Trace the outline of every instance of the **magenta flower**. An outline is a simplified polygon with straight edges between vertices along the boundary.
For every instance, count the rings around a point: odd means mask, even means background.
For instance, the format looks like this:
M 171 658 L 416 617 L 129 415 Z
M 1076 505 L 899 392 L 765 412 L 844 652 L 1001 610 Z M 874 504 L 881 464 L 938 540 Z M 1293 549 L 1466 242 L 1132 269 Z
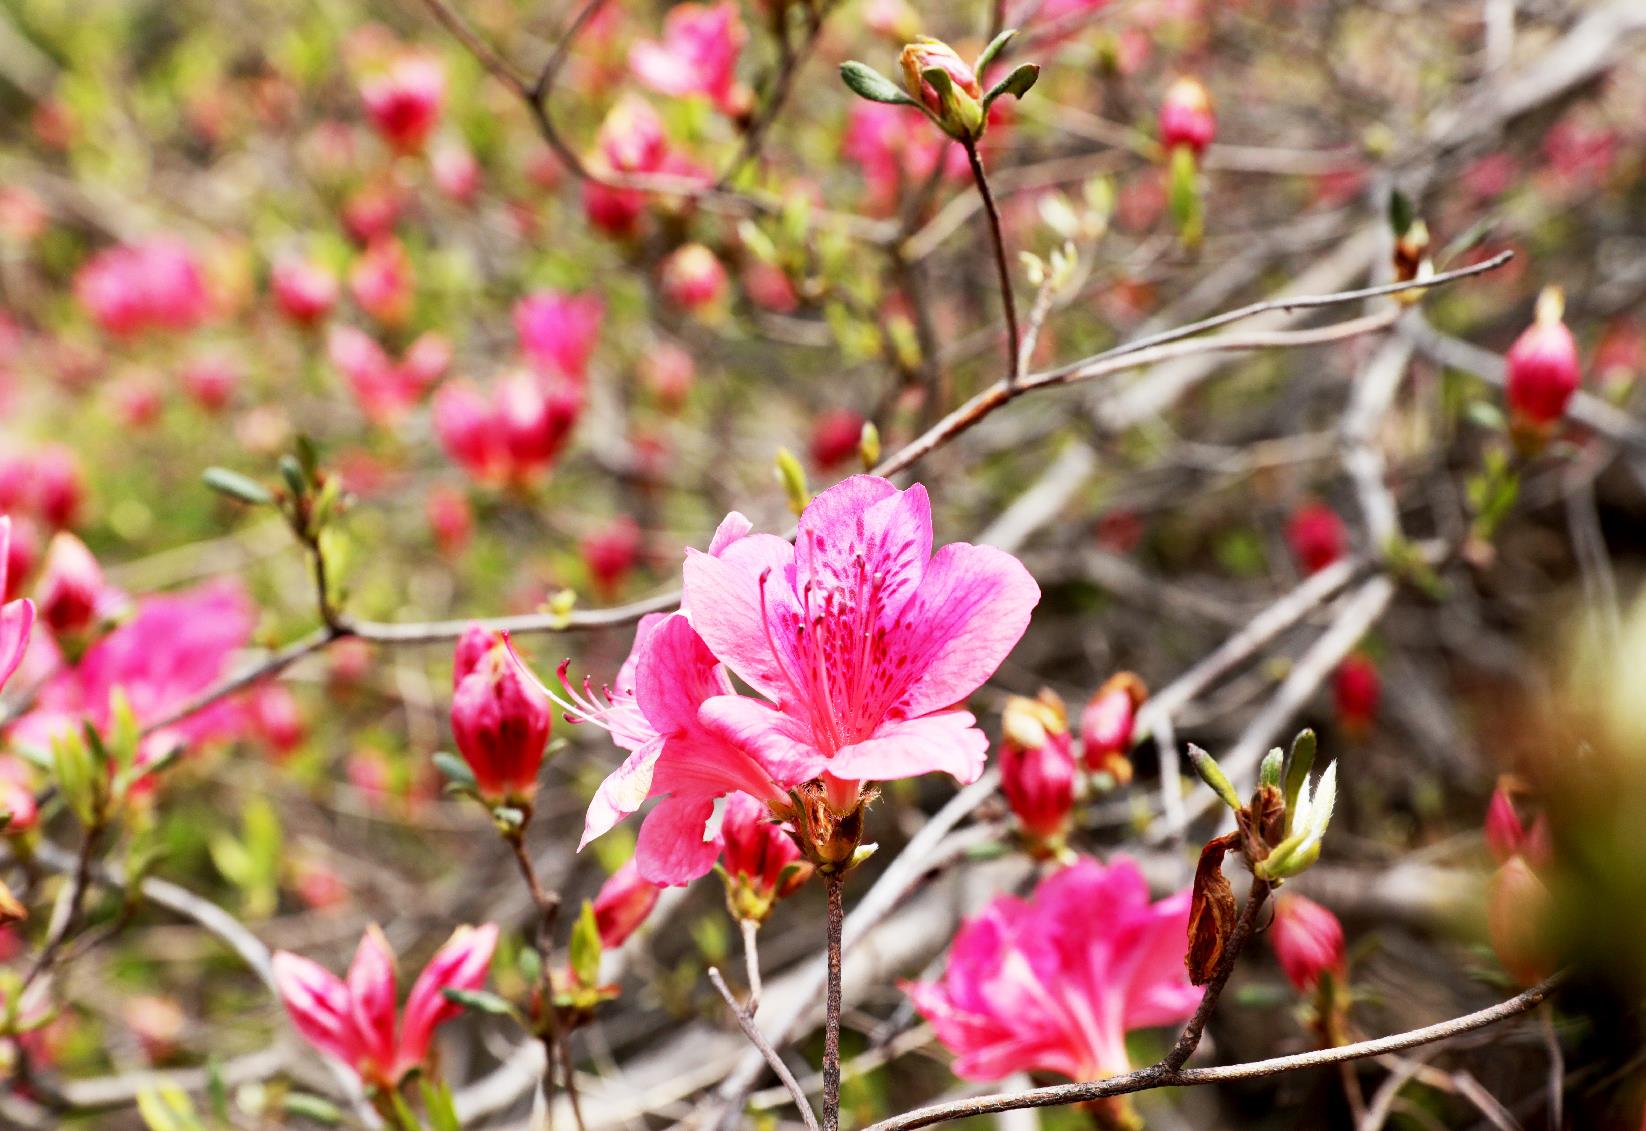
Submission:
M 271 270 L 270 285 L 276 304 L 283 316 L 298 325 L 312 325 L 325 317 L 337 300 L 339 293 L 338 279 L 331 269 L 321 262 L 293 257 L 277 260 Z
M 795 545 L 771 535 L 753 534 L 737 540 L 717 555 L 687 551 L 684 593 L 692 624 L 712 654 L 766 699 L 727 694 L 704 702 L 700 717 L 709 730 L 791 781 L 823 776 L 838 809 L 856 792 L 855 782 L 894 780 L 940 770 L 968 783 L 982 772 L 989 741 L 960 704 L 993 673 L 1024 633 L 1040 591 L 1017 559 L 991 547 L 954 543 L 933 554 L 930 502 L 920 484 L 903 491 L 881 477 L 855 476 L 818 495 L 801 515 Z
M 492 485 L 529 483 L 547 469 L 559 454 L 582 410 L 581 392 L 567 380 L 545 378 L 524 368 L 502 376 L 488 393 L 465 381 L 444 384 L 433 400 L 434 428 L 446 453 L 477 481 Z
M 484 984 L 499 930 L 494 923 L 478 927 L 460 926 L 427 964 L 414 985 L 397 1022 L 395 960 L 385 937 L 375 925 L 368 927 L 359 944 L 345 981 L 308 959 L 285 951 L 275 952 L 272 962 L 276 988 L 297 1030 L 319 1051 L 345 1064 L 369 1084 L 390 1088 L 426 1061 L 435 1029 L 462 1010 L 443 995 L 446 989 L 475 990 Z
M 441 61 L 431 55 L 407 50 L 361 81 L 360 92 L 368 117 L 381 136 L 398 152 L 418 151 L 438 121 L 445 97 L 446 79 Z
M 735 2 L 728 0 L 712 5 L 688 2 L 673 6 L 665 18 L 662 42 L 645 41 L 635 44 L 629 54 L 630 68 L 641 82 L 657 92 L 676 97 L 707 96 L 722 113 L 735 116 L 748 110 L 749 92 L 736 78 L 736 63 L 747 36 Z
M 596 295 L 570 295 L 545 288 L 518 300 L 513 311 L 514 324 L 522 352 L 543 372 L 581 385 L 585 380 L 589 359 L 597 340 L 604 313 L 604 302 Z
M 94 255 L 78 272 L 73 283 L 76 297 L 89 316 L 108 334 L 122 337 L 153 329 L 180 331 L 193 328 L 206 318 L 211 311 L 203 273 L 191 250 L 177 239 L 161 238 L 141 243 L 107 248 Z
M 391 235 L 372 241 L 351 269 L 349 280 L 350 293 L 359 307 L 376 320 L 388 326 L 401 326 L 411 314 L 415 295 L 412 263 L 403 245 Z
M 1054 1072 L 1076 1081 L 1090 1081 L 1128 1071 L 1125 1037 L 1130 1030 L 1170 1025 L 1189 1017 L 1203 992 L 1189 983 L 1184 967 L 1190 894 L 1186 889 L 1151 905 L 1143 874 L 1131 860 L 1119 856 L 1108 866 L 1086 857 L 1042 881 L 1030 901 L 1003 895 L 963 926 L 952 944 L 947 970 L 940 981 L 904 984 L 905 991 L 955 1057 L 953 1072 L 966 1080 L 994 1081 L 1019 1071 Z
M 0 605 L 0 690 L 4 687 L 21 662 L 28 647 L 35 616 L 35 606 L 30 599 L 16 599 Z M 0 599 L 8 592 L 8 573 L 11 567 L 12 522 L 9 516 L 0 517 Z
M 924 182 L 942 164 L 945 177 L 958 178 L 969 175 L 965 150 L 934 129 L 916 108 L 856 100 L 851 107 L 842 146 L 843 153 L 862 171 L 869 191 L 869 204 L 877 211 L 894 209 L 904 188 Z
M 525 678 L 498 635 L 476 623 L 470 625 L 456 648 L 451 723 L 458 750 L 474 774 L 480 796 L 490 804 L 528 804 L 536 791 L 537 780 L 551 729 L 552 709 L 534 681 Z
M 121 600 L 120 595 L 107 586 L 100 564 L 81 540 L 68 531 L 59 531 L 50 541 L 37 590 L 38 604 L 41 621 L 57 636 L 75 636 L 86 632 L 114 604 Z
M 452 347 L 448 338 L 436 331 L 425 332 L 408 346 L 399 361 L 395 361 L 374 338 L 354 326 L 338 325 L 331 328 L 327 337 L 327 354 L 331 363 L 344 377 L 364 415 L 375 424 L 391 426 L 401 420 L 445 372 L 452 359 Z
M 605 949 L 619 948 L 647 918 L 655 906 L 659 896 L 659 887 L 641 877 L 635 858 L 631 858 L 605 881 L 591 904 L 601 943 Z

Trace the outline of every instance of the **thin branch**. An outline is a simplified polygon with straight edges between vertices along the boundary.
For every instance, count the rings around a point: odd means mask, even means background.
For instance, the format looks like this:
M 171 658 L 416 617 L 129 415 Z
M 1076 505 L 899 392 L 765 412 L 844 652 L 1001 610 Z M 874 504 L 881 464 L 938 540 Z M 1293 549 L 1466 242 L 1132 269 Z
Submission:
M 1546 1000 L 1563 979 L 1558 974 L 1516 996 L 1481 1010 L 1417 1029 L 1357 1043 L 1239 1064 L 1172 1071 L 1159 1064 L 1104 1080 L 1046 1087 L 1015 1093 L 990 1095 L 930 1106 L 873 1124 L 867 1131 L 908 1131 L 952 1120 L 1027 1108 L 1058 1106 L 1166 1087 L 1186 1087 L 1266 1078 L 1295 1071 L 1380 1056 L 1443 1041 L 1528 1013 Z
M 1161 1063 L 1171 1072 L 1181 1069 L 1197 1048 L 1206 1026 L 1218 1003 L 1240 955 L 1253 933 L 1258 916 L 1269 894 L 1270 884 L 1254 877 L 1245 905 L 1234 929 L 1226 941 L 1219 962 L 1196 1010 Z
M 1022 370 L 1021 341 L 1010 268 L 1005 247 L 1000 215 L 989 185 L 975 140 L 968 140 L 963 143 L 976 186 L 987 216 L 1008 334 L 1008 376 L 1006 382 L 1008 388 L 1016 385 Z
M 746 976 L 748 984 L 748 998 L 746 1009 L 751 1017 L 757 1013 L 762 992 L 762 983 L 758 947 L 759 922 L 751 917 L 740 920 L 744 953 Z
M 743 1032 L 759 1051 L 792 1098 L 805 1124 L 809 1131 L 820 1131 L 817 1118 L 799 1084 L 786 1064 L 754 1022 L 750 1011 L 738 1004 L 717 968 L 710 966 L 707 975 L 730 1009 Z
M 843 901 L 843 876 L 837 871 L 831 871 L 825 876 L 827 892 L 827 975 L 824 1052 L 822 1069 L 824 1089 L 823 1100 L 823 1131 L 838 1131 L 840 1096 L 840 1039 L 842 940 L 844 918 Z

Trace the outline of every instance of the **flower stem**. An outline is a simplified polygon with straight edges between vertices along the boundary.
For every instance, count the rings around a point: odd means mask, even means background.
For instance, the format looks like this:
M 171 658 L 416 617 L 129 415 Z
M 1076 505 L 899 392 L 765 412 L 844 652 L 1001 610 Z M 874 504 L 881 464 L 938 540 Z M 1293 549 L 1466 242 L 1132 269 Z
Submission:
M 1213 976 L 1195 1013 L 1187 1023 L 1161 1065 L 1170 1074 L 1181 1069 L 1198 1046 L 1204 1030 L 1235 967 L 1237 959 L 1254 932 L 1259 914 L 1270 892 L 1270 884 L 1254 877 L 1245 905 L 1235 927 L 1224 944 L 1224 950 Z
M 1008 386 L 1015 384 L 1020 375 L 1020 337 L 1015 299 L 1013 294 L 1010 271 L 1004 243 L 1000 215 L 988 182 L 975 141 L 968 140 L 963 142 L 974 178 L 989 221 L 994 256 L 1001 290 L 1008 333 Z
M 840 1064 L 840 1018 L 842 1007 L 841 976 L 843 915 L 843 875 L 831 870 L 825 877 L 827 890 L 827 979 L 825 1041 L 822 1071 L 824 1088 L 823 1105 L 823 1131 L 838 1131 L 841 1075 Z

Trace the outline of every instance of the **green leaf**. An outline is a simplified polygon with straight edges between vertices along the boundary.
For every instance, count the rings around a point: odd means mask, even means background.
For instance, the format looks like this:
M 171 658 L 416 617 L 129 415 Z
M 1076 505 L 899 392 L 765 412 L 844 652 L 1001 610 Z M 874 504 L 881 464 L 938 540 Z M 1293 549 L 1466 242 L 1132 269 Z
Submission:
M 201 476 L 206 486 L 224 495 L 250 505 L 264 505 L 272 502 L 272 494 L 259 483 L 239 473 L 220 467 L 209 467 Z
M 291 1092 L 284 1097 L 283 1106 L 285 1112 L 322 1123 L 329 1126 L 337 1126 L 343 1122 L 343 1112 L 334 1104 L 318 1096 L 300 1092 Z
M 989 43 L 977 58 L 974 64 L 974 72 L 980 79 L 987 67 L 998 57 L 1005 47 L 1018 33 L 1017 29 L 1010 28 L 1002 31 Z
M 1278 787 L 1280 784 L 1284 755 L 1279 746 L 1271 749 L 1261 762 L 1259 774 L 1259 787 L 1273 786 Z
M 1212 756 L 1200 747 L 1190 743 L 1187 748 L 1189 756 L 1198 774 L 1231 809 L 1238 812 L 1242 807 L 1237 794 L 1226 775 Z
M 1286 825 L 1289 833 L 1294 809 L 1299 794 L 1313 766 L 1317 750 L 1317 740 L 1314 730 L 1306 728 L 1298 733 L 1292 744 L 1285 771 L 1284 795 L 1287 814 Z
M 318 467 L 318 452 L 315 442 L 308 434 L 299 433 L 295 441 L 296 455 L 306 478 L 312 482 L 315 478 Z
M 278 463 L 280 473 L 293 497 L 298 499 L 308 494 L 309 485 L 301 466 L 295 458 L 289 455 L 283 455 Z
M 898 105 L 916 105 L 915 101 L 895 83 L 864 63 L 853 60 L 840 64 L 840 73 L 843 81 L 858 96 L 870 101 Z
M 441 991 L 446 999 L 471 1011 L 500 1016 L 515 1016 L 514 1007 L 507 1000 L 496 994 L 489 991 L 454 988 L 446 988 Z
M 1035 84 L 1040 74 L 1040 67 L 1033 63 L 1025 63 L 1016 68 L 1004 79 L 989 90 L 984 96 L 982 104 L 985 111 L 1000 97 L 1009 94 L 1020 100 Z
M 1392 230 L 1397 238 L 1406 235 L 1416 217 L 1413 201 L 1397 188 L 1391 192 L 1389 207 L 1389 218 Z
M 478 791 L 478 783 L 474 773 L 467 763 L 460 757 L 451 753 L 442 751 L 433 754 L 433 761 L 436 768 L 447 781 L 450 788 L 465 792 L 473 793 Z
M 585 901 L 579 918 L 573 929 L 569 946 L 571 967 L 577 982 L 581 987 L 592 988 L 598 984 L 600 961 L 603 949 L 592 903 Z
M 419 1081 L 425 1113 L 433 1131 L 463 1131 L 449 1087 L 444 1082 L 434 1083 L 425 1078 Z
M 1175 225 L 1184 244 L 1193 248 L 1199 244 L 1203 229 L 1203 209 L 1199 188 L 1195 156 L 1187 146 L 1176 146 L 1171 155 L 1168 203 Z

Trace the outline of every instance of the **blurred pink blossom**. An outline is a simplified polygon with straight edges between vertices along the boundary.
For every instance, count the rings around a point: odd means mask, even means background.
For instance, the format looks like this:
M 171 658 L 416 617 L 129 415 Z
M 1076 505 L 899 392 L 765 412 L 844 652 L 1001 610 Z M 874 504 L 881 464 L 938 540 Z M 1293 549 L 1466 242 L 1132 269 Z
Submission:
M 401 152 L 414 152 L 420 149 L 440 118 L 446 87 L 445 71 L 440 60 L 429 54 L 407 50 L 397 54 L 361 79 L 360 90 L 367 114 L 373 126 L 392 147 Z
M 736 78 L 737 60 L 747 37 L 735 0 L 723 0 L 720 4 L 680 3 L 671 8 L 665 18 L 663 40 L 637 42 L 630 51 L 629 61 L 632 71 L 643 84 L 660 93 L 677 97 L 704 95 L 724 114 L 735 116 L 748 112 L 750 93 Z
M 589 359 L 597 342 L 605 311 L 603 300 L 597 294 L 571 295 L 551 289 L 541 289 L 521 298 L 513 307 L 513 320 L 522 353 L 544 373 L 563 378 L 579 385 L 585 381 Z
M 178 239 L 163 237 L 140 243 L 115 246 L 99 251 L 81 267 L 75 278 L 74 290 L 81 307 L 106 333 L 124 338 L 148 330 L 186 331 L 203 323 L 212 310 L 204 273 L 192 251 Z

